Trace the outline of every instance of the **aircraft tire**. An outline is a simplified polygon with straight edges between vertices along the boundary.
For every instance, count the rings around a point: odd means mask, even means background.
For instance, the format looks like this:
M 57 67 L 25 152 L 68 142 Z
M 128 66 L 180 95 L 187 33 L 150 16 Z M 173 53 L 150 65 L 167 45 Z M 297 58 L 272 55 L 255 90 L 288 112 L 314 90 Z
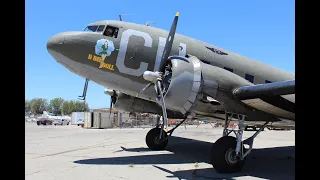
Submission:
M 166 147 L 168 143 L 168 139 L 167 139 L 164 141 L 159 142 L 159 140 L 157 140 L 159 137 L 161 129 L 159 128 L 154 128 L 152 129 L 147 133 L 146 138 L 146 143 L 148 147 L 152 150 L 162 150 L 166 148 L 164 147 Z M 164 131 L 163 131 L 165 139 L 167 137 L 167 133 Z
M 237 159 L 232 158 L 232 154 L 234 153 L 235 155 L 236 142 L 237 144 L 236 138 L 231 136 L 225 136 L 220 138 L 213 144 L 211 151 L 211 163 L 215 170 L 220 173 L 233 173 L 240 172 L 244 166 L 245 162 L 245 159 L 241 161 L 240 160 L 238 156 Z

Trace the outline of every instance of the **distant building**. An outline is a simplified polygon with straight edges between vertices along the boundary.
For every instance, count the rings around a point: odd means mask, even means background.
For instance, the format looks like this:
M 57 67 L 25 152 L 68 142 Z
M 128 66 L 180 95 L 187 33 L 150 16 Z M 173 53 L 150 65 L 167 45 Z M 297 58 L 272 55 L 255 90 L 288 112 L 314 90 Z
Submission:
M 99 109 L 92 109 L 92 112 L 109 112 L 110 110 L 110 108 L 103 108 Z M 118 110 L 116 108 L 112 108 L 111 111 L 113 113 L 118 113 Z

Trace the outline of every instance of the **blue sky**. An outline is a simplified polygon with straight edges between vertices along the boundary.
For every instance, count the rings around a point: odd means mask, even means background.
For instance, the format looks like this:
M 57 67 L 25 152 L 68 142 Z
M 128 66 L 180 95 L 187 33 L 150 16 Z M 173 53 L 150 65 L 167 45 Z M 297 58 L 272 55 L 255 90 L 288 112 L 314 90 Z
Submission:
M 159 1 L 141 0 L 124 0 L 108 1 L 94 0 L 90 1 L 60 0 L 43 1 L 37 0 L 26 0 L 26 28 L 25 95 L 28 100 L 36 97 L 49 99 L 60 97 L 69 100 L 75 99 L 82 94 L 84 79 L 70 72 L 52 58 L 47 51 L 46 42 L 54 34 L 65 31 L 82 31 L 88 23 L 101 20 L 118 19 L 118 14 L 135 14 L 133 15 L 124 15 L 122 20 L 137 23 L 144 24 L 148 21 L 157 22 L 151 26 L 169 30 L 176 11 L 180 11 L 180 16 L 177 29 L 177 33 L 192 37 L 242 55 L 291 72 L 295 70 L 295 33 L 294 0 L 259 0 L 230 1 L 204 0 L 191 1 L 187 0 L 163 0 Z M 105 87 L 90 81 L 87 93 L 87 102 L 91 108 L 98 108 L 109 107 L 110 97 L 103 93 Z

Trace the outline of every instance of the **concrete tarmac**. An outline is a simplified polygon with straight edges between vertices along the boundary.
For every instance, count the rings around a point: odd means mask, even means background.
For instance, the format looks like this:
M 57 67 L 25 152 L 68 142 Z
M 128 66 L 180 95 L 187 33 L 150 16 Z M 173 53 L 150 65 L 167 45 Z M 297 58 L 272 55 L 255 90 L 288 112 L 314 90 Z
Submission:
M 209 162 L 211 145 L 222 135 L 222 128 L 213 128 L 208 124 L 202 124 L 198 127 L 193 125 L 182 126 L 176 129 L 169 141 L 167 148 L 163 151 L 150 151 L 145 144 L 145 135 L 152 128 L 104 129 L 84 129 L 75 125 L 55 126 L 51 125 L 47 126 L 37 126 L 36 123 L 25 123 L 26 132 L 25 137 L 25 176 L 26 180 L 124 180 L 153 180 L 176 179 L 198 180 L 217 179 L 295 179 L 295 131 L 273 131 L 265 130 L 259 134 L 254 143 L 254 148 L 252 152 L 247 158 L 246 164 L 242 172 L 233 174 L 219 174 L 212 167 Z M 249 137 L 255 132 L 249 131 L 244 131 L 244 137 Z

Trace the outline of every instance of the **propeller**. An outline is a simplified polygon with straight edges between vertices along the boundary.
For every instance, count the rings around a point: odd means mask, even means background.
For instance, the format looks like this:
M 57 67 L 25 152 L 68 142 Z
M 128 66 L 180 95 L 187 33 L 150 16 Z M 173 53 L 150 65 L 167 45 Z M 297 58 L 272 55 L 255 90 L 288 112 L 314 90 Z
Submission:
M 110 107 L 109 111 L 110 109 L 109 114 L 109 119 L 110 119 L 112 108 L 113 104 L 114 106 L 117 100 L 118 95 L 117 94 L 115 90 L 113 90 L 113 96 L 112 94 L 110 103 Z
M 166 40 L 166 42 L 160 63 L 159 72 L 158 71 L 154 72 L 150 71 L 145 71 L 143 75 L 143 78 L 148 81 L 150 81 L 150 83 L 145 86 L 136 96 L 137 97 L 141 94 L 152 85 L 156 86 L 155 87 L 155 90 L 157 94 L 157 98 L 156 99 L 158 103 L 162 108 L 162 114 L 164 125 L 160 128 L 163 130 L 165 126 L 165 130 L 167 133 L 168 129 L 168 121 L 165 103 L 163 95 L 162 87 L 163 87 L 162 81 L 164 68 L 167 63 L 174 39 L 175 34 L 179 15 L 179 12 L 177 12 L 173 21 L 170 31 Z M 160 131 L 160 138 L 162 138 L 162 131 Z
M 115 105 L 116 101 L 117 101 L 118 95 L 116 91 L 114 90 L 106 89 L 105 92 L 106 94 L 110 95 L 111 99 L 110 100 L 109 117 L 110 120 L 110 118 L 113 105 Z
M 178 21 L 179 13 L 180 12 L 177 12 L 173 21 L 168 37 L 166 40 L 166 42 L 162 56 L 160 63 L 160 71 L 162 71 L 164 67 L 168 60 L 169 55 L 171 51 L 172 46 L 174 39 L 175 34 Z
M 152 82 L 148 84 L 135 96 L 137 97 L 144 91 L 150 87 L 153 83 L 152 83 L 157 77 L 158 79 L 159 74 L 156 74 L 162 72 L 164 69 L 164 67 L 168 60 L 171 50 L 175 35 L 177 24 L 178 22 L 179 12 L 177 12 L 173 21 L 170 31 L 166 40 L 166 42 L 163 53 L 161 57 L 160 66 L 159 68 L 160 72 L 145 71 L 143 75 L 144 79 L 148 81 L 150 81 Z
M 78 99 L 81 100 L 85 100 L 86 98 L 86 94 L 88 85 L 89 79 L 86 79 L 83 92 L 82 96 L 78 96 Z

